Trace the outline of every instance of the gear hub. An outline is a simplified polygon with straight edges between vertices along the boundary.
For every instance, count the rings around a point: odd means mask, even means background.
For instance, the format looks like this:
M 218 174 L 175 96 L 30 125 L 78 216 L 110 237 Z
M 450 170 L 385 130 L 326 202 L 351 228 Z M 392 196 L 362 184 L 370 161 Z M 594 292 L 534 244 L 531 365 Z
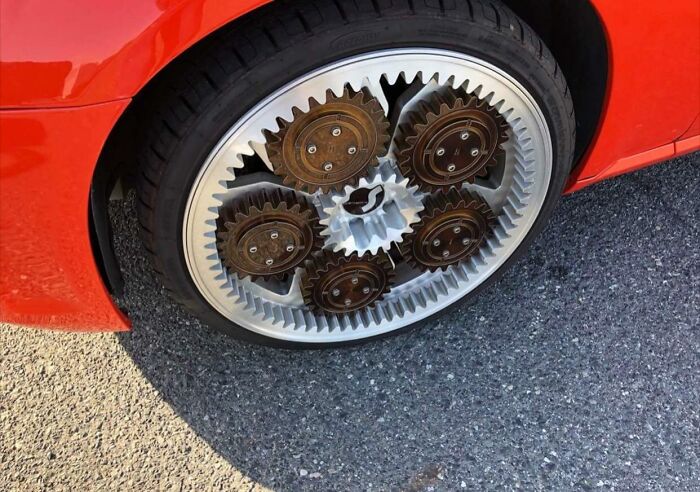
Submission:
M 346 254 L 357 253 L 361 255 L 368 251 L 374 254 L 380 250 L 389 251 L 393 243 L 402 241 L 403 236 L 412 231 L 412 225 L 419 220 L 418 213 L 423 210 L 422 195 L 415 186 L 409 188 L 408 180 L 397 174 L 392 165 L 386 161 L 378 166 L 370 169 L 367 176 L 361 178 L 357 187 L 346 186 L 342 193 L 320 196 L 320 202 L 323 212 L 320 224 L 327 227 L 320 233 L 326 237 L 326 246 L 334 251 L 345 250 Z
M 426 200 L 425 209 L 421 216 L 421 222 L 414 227 L 414 231 L 401 245 L 401 250 L 405 260 L 420 270 L 435 271 L 439 269 L 445 270 L 449 266 L 469 258 L 477 252 L 491 234 L 496 223 L 496 216 L 485 201 L 477 195 L 463 190 L 459 191 L 453 188 L 448 193 L 430 196 Z
M 326 101 L 323 105 L 311 97 L 309 111 L 305 113 L 295 106 L 292 111 L 294 121 L 288 122 L 279 118 L 280 129 L 277 133 L 266 132 L 266 148 L 275 173 L 283 177 L 284 183 L 302 191 L 313 193 L 320 190 L 325 193 L 331 190 L 341 191 L 344 186 L 356 184 L 360 178 L 366 174 L 368 167 L 377 164 L 379 157 L 385 154 L 389 137 L 389 123 L 379 102 L 364 88 L 357 93 L 347 87 L 339 98 L 330 89 L 326 93 Z
M 302 291 L 305 303 L 310 308 L 316 311 L 340 314 L 348 313 L 367 307 L 372 307 L 389 291 L 394 275 L 392 264 L 386 254 L 382 253 L 375 255 L 366 254 L 360 257 L 356 253 L 349 256 L 325 251 L 307 263 L 302 279 Z
M 445 191 L 454 186 L 458 187 L 465 182 L 473 183 L 477 176 L 486 176 L 487 168 L 496 164 L 497 151 L 507 139 L 508 124 L 496 109 L 484 100 L 449 87 L 445 87 L 417 105 L 416 109 L 409 112 L 407 122 L 401 125 L 401 134 L 397 141 L 397 153 L 400 168 L 404 176 L 408 177 L 412 185 L 417 185 L 425 192 Z
M 252 279 L 277 277 L 281 278 L 290 273 L 314 252 L 321 249 L 323 242 L 319 232 L 324 228 L 319 225 L 319 218 L 314 205 L 295 193 L 276 189 L 259 192 L 235 203 L 222 211 L 217 244 L 226 267 L 241 278 L 248 277 Z

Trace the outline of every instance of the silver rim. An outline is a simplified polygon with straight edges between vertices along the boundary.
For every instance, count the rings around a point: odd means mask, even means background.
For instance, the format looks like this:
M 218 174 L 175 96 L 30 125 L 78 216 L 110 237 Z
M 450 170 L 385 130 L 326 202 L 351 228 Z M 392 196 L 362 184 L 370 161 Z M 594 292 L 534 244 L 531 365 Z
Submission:
M 333 343 L 371 337 L 396 330 L 430 316 L 460 299 L 485 281 L 512 255 L 532 227 L 545 200 L 552 172 L 552 152 L 550 134 L 544 116 L 533 98 L 520 83 L 499 68 L 476 58 L 451 51 L 428 49 L 401 49 L 379 51 L 343 60 L 314 71 L 286 85 L 259 103 L 238 120 L 217 144 L 202 166 L 189 195 L 183 223 L 183 247 L 188 270 L 198 290 L 211 306 L 229 320 L 249 330 L 275 339 L 311 343 Z M 418 78 L 424 86 L 402 109 L 404 115 L 419 100 L 442 85 L 460 86 L 493 105 L 509 124 L 504 171 L 499 182 L 490 186 L 468 185 L 464 187 L 478 192 L 499 216 L 494 236 L 470 259 L 443 271 L 404 276 L 376 306 L 345 315 L 317 314 L 306 309 L 300 292 L 298 271 L 288 287 L 268 286 L 232 276 L 224 269 L 216 247 L 216 223 L 219 207 L 252 188 L 281 185 L 271 182 L 263 183 L 248 175 L 236 180 L 236 170 L 244 167 L 242 156 L 257 154 L 272 169 L 265 153 L 263 130 L 278 131 L 277 117 L 292 120 L 292 107 L 307 111 L 311 97 L 324 102 L 326 89 L 341 95 L 346 83 L 356 90 L 366 86 L 387 111 L 388 105 L 379 81 L 383 76 L 392 85 L 401 77 L 408 81 Z M 391 145 L 384 163 L 396 172 L 380 173 L 396 184 L 401 182 Z M 330 198 L 313 195 L 321 216 Z

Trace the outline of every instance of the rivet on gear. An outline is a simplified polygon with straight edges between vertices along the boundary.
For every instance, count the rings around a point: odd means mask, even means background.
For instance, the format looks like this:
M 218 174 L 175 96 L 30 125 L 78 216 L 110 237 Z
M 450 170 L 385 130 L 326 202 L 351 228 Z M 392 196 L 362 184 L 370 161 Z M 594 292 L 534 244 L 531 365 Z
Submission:
M 387 255 L 382 252 L 376 255 L 366 254 L 360 257 L 356 253 L 346 257 L 343 253 L 333 253 L 324 251 L 307 262 L 302 277 L 301 285 L 303 297 L 307 306 L 314 311 L 338 314 L 342 314 L 373 306 L 389 291 L 394 277 L 393 265 Z
M 368 167 L 378 164 L 378 158 L 386 154 L 389 136 L 389 123 L 379 102 L 365 87 L 356 93 L 347 86 L 339 98 L 330 89 L 326 93 L 326 102 L 322 104 L 313 98 L 309 99 L 309 112 L 303 112 L 297 107 L 292 108 L 293 118 L 291 122 L 278 118 L 280 129 L 275 133 L 265 131 L 267 152 L 276 174 L 282 176 L 284 183 L 298 190 L 310 193 L 342 190 L 344 186 L 357 184 L 358 180 L 367 173 Z
M 465 182 L 473 183 L 477 176 L 483 177 L 487 175 L 488 167 L 496 165 L 498 149 L 507 141 L 508 124 L 496 109 L 483 100 L 450 87 L 443 87 L 425 100 L 418 103 L 417 108 L 409 113 L 407 121 L 401 125 L 397 145 L 398 162 L 403 175 L 407 177 L 412 185 L 418 185 L 423 192 L 447 191 L 452 186 L 460 187 Z
M 219 221 L 217 245 L 226 268 L 241 278 L 248 277 L 252 279 L 277 277 L 281 278 L 290 273 L 313 253 L 320 250 L 324 241 L 320 234 L 323 227 L 319 225 L 319 216 L 314 206 L 305 198 L 293 192 L 274 189 L 256 193 L 223 208 Z
M 476 194 L 453 188 L 448 193 L 429 196 L 425 202 L 425 209 L 420 215 L 421 221 L 415 226 L 413 231 L 400 246 L 404 258 L 407 262 L 420 270 L 437 271 L 467 259 L 476 253 L 492 233 L 497 221 L 496 216 L 485 201 Z

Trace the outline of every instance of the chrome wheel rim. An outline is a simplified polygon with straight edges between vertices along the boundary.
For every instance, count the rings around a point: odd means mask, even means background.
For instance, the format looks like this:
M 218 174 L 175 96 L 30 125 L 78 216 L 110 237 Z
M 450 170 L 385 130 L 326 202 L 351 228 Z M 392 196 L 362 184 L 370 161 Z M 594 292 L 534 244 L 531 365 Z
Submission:
M 428 49 L 399 49 L 373 52 L 340 61 L 314 71 L 286 85 L 260 102 L 235 123 L 209 154 L 195 180 L 186 204 L 182 232 L 185 261 L 195 286 L 206 301 L 223 316 L 241 327 L 275 339 L 308 343 L 329 343 L 356 340 L 391 332 L 430 316 L 459 300 L 484 282 L 511 256 L 530 231 L 543 205 L 549 186 L 552 169 L 552 151 L 550 134 L 545 118 L 535 100 L 519 82 L 502 70 L 477 58 L 451 51 Z M 323 102 L 327 88 L 339 95 L 347 83 L 356 90 L 366 86 L 387 111 L 388 103 L 380 83 L 383 76 L 391 86 L 401 77 L 408 82 L 418 78 L 424 86 L 403 108 L 402 115 L 418 100 L 442 85 L 460 86 L 486 100 L 504 117 L 509 126 L 502 176 L 496 186 L 469 184 L 464 187 L 478 192 L 498 215 L 498 223 L 492 236 L 473 257 L 446 270 L 406 276 L 374 307 L 342 315 L 313 313 L 304 306 L 299 287 L 299 271 L 293 278 L 287 291 L 231 276 L 223 267 L 216 245 L 217 218 L 222 205 L 247 189 L 281 185 L 236 177 L 237 170 L 244 168 L 243 156 L 256 154 L 271 168 L 265 152 L 263 130 L 278 131 L 277 117 L 291 120 L 293 106 L 307 111 L 311 96 Z M 395 165 L 393 144 L 386 159 Z M 321 196 L 313 196 L 319 210 L 323 210 Z

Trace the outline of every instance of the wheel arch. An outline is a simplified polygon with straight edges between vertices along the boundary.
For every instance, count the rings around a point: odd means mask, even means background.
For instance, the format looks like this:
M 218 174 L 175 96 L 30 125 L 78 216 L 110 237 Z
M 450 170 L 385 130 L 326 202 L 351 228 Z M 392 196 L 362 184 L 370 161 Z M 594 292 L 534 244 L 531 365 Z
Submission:
M 602 115 L 606 92 L 608 72 L 608 50 L 603 23 L 589 0 L 501 0 L 534 29 L 553 53 L 569 84 L 576 113 L 577 136 L 574 166 L 580 161 L 593 139 Z M 164 61 L 141 86 L 135 94 L 126 110 L 114 126 L 97 161 L 90 194 L 90 230 L 94 255 L 105 283 L 112 293 L 120 293 L 123 284 L 119 266 L 112 242 L 111 225 L 108 212 L 108 203 L 115 191 L 128 190 L 132 184 L 143 126 L 154 98 L 158 97 L 157 88 L 159 84 L 174 78 L 188 56 L 194 56 L 210 43 L 217 41 L 217 37 L 233 29 L 240 22 L 245 22 L 263 10 L 274 9 L 276 5 L 261 1 L 251 1 L 252 10 L 237 17 L 222 21 L 221 25 L 171 56 L 160 58 Z M 293 6 L 296 0 L 285 3 Z
M 602 115 L 607 93 L 610 57 L 607 37 L 604 24 L 593 4 L 588 0 L 501 0 L 533 28 L 552 52 L 564 73 L 573 99 L 577 125 L 577 134 L 574 167 L 579 163 L 591 144 L 598 128 Z

